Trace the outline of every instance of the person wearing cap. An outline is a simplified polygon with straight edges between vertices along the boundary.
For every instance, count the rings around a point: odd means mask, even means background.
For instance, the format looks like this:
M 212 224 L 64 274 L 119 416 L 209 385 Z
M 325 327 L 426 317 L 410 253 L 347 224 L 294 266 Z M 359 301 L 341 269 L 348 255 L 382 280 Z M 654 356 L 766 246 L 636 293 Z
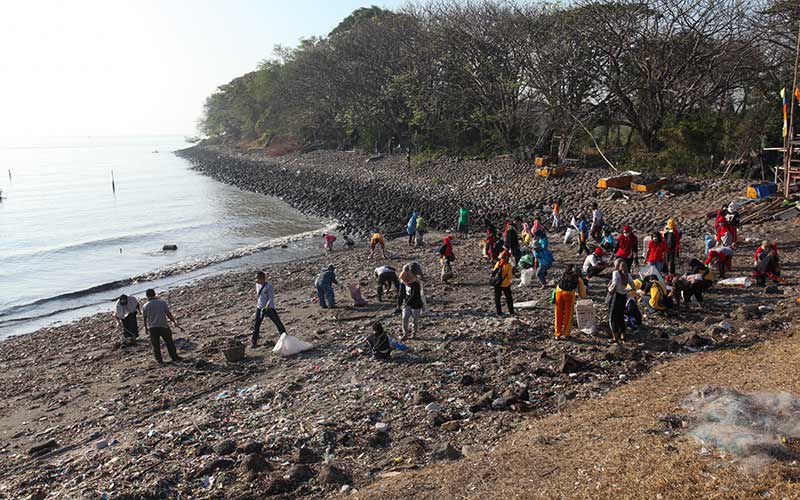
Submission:
M 533 256 L 535 257 L 537 265 L 537 271 L 536 276 L 543 289 L 546 285 L 546 276 L 548 269 L 552 266 L 554 259 L 552 252 L 551 252 L 538 241 L 535 241 L 533 245 Z
M 327 268 L 322 270 L 315 281 L 315 286 L 320 306 L 323 308 L 335 308 L 335 297 L 333 287 L 334 284 L 338 284 L 335 273 L 335 267 L 331 263 Z
M 137 317 L 137 313 L 141 313 L 141 307 L 135 296 L 122 294 L 118 299 L 112 316 L 119 326 L 122 328 L 124 337 L 133 339 L 138 338 L 139 333 Z
M 257 297 L 257 307 L 254 320 L 251 344 L 253 348 L 257 347 L 258 340 L 260 335 L 260 329 L 262 322 L 265 317 L 269 318 L 273 323 L 277 329 L 279 334 L 286 333 L 286 329 L 280 319 L 275 306 L 274 286 L 266 281 L 266 277 L 264 272 L 257 272 L 256 279 L 255 289 Z
M 676 262 L 679 258 L 681 247 L 680 243 L 681 235 L 674 220 L 669 218 L 662 234 L 664 242 L 667 246 L 666 267 L 669 274 L 675 274 L 676 270 Z
M 499 271 L 500 275 L 500 282 L 493 286 L 496 311 L 499 316 L 503 314 L 501 304 L 501 294 L 505 296 L 507 306 L 510 314 L 514 314 L 513 298 L 512 296 L 511 285 L 513 278 L 513 268 L 510 263 L 510 255 L 508 251 L 502 252 L 498 261 L 494 266 L 493 271 Z
M 592 253 L 585 258 L 582 269 L 584 275 L 589 278 L 600 275 L 605 269 L 607 265 L 602 259 L 605 253 L 601 247 L 596 247 L 593 253 Z
M 629 271 L 631 270 L 634 263 L 637 258 L 638 250 L 638 239 L 629 225 L 624 225 L 622 233 L 617 239 L 615 251 L 615 256 L 624 260 Z

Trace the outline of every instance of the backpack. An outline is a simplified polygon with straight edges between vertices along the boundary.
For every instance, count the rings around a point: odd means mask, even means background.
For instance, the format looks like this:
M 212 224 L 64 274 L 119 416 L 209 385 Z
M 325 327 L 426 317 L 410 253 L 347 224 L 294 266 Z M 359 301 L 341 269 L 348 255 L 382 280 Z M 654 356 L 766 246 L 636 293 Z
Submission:
M 576 273 L 570 274 L 564 273 L 559 281 L 558 286 L 561 290 L 568 291 L 573 291 L 577 289 L 578 285 L 578 276 Z
M 492 271 L 490 276 L 489 281 L 490 286 L 495 287 L 500 286 L 503 281 L 503 271 L 502 273 L 503 266 L 500 266 Z

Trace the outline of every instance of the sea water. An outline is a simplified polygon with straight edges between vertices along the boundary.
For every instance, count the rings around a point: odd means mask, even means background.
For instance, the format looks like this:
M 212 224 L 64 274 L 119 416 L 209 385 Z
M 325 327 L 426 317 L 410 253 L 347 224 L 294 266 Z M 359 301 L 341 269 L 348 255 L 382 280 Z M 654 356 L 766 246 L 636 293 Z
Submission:
M 323 221 L 304 216 L 276 198 L 248 192 L 214 181 L 191 170 L 189 163 L 171 152 L 189 146 L 181 137 L 159 136 L 155 137 L 95 137 L 12 140 L 0 138 L 0 258 L 0 338 L 111 307 L 111 300 L 122 291 L 137 293 L 150 286 L 169 286 L 205 275 L 210 272 L 240 267 L 240 259 L 259 253 L 266 253 L 250 264 L 276 261 L 319 251 L 320 242 L 301 237 L 322 229 Z M 178 245 L 175 251 L 162 251 L 163 245 Z M 289 249 L 280 249 L 280 243 L 288 243 Z

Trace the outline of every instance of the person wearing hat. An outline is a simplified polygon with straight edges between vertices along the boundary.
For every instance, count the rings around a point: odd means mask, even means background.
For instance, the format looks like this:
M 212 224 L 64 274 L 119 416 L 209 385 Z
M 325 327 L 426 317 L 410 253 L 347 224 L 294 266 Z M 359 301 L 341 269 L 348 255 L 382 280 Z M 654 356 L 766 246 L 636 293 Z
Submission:
M 331 263 L 327 268 L 322 270 L 315 281 L 315 286 L 320 306 L 323 308 L 335 308 L 335 297 L 333 287 L 334 284 L 338 284 L 335 273 L 335 267 Z
M 596 247 L 594 251 L 585 258 L 582 269 L 584 275 L 589 278 L 600 275 L 608 265 L 601 258 L 606 254 L 601 247 Z
M 638 239 L 629 225 L 624 225 L 623 230 L 616 243 L 615 256 L 624 260 L 629 271 L 631 270 L 638 253 Z
M 667 222 L 663 232 L 663 240 L 667 247 L 666 263 L 666 267 L 669 274 L 675 274 L 676 270 L 676 261 L 679 257 L 681 248 L 680 244 L 681 234 L 677 227 L 676 223 L 673 219 L 669 219 Z
M 266 281 L 266 277 L 264 272 L 258 272 L 256 275 L 256 282 L 255 286 L 257 298 L 257 307 L 253 327 L 251 345 L 254 349 L 257 345 L 260 334 L 261 323 L 265 317 L 269 318 L 277 328 L 279 335 L 287 332 L 279 317 L 275 307 L 274 286 Z
M 135 296 L 122 294 L 118 299 L 115 307 L 115 311 L 112 316 L 116 321 L 118 325 L 122 328 L 124 337 L 132 339 L 138 338 L 139 333 L 137 317 L 137 313 L 141 313 L 141 307 Z

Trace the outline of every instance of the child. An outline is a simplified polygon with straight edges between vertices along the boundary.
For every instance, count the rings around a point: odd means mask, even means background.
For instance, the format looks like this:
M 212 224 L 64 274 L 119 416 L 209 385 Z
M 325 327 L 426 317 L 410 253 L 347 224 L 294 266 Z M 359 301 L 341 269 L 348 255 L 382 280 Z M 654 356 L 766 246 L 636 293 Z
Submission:
M 390 360 L 392 347 L 389 338 L 380 322 L 375 322 L 372 326 L 373 333 L 365 339 L 364 345 L 360 350 L 362 354 L 371 355 L 380 360 Z
M 337 240 L 336 236 L 328 233 L 324 233 L 322 236 L 324 240 L 324 246 L 325 250 L 329 252 L 333 251 L 333 243 Z

